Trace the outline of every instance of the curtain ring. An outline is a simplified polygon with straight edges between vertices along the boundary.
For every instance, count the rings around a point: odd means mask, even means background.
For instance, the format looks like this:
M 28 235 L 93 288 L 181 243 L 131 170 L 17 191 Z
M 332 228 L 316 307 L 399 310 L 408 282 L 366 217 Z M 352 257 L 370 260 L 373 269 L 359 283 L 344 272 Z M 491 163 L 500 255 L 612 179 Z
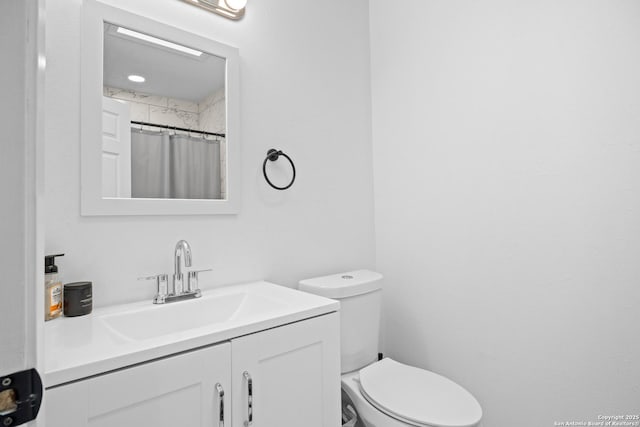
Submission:
M 263 163 L 263 174 L 265 179 L 270 186 L 275 189 L 280 190 L 286 190 L 292 186 L 296 178 L 296 171 L 295 166 L 291 158 L 283 152 L 281 150 L 269 149 L 266 157 Z M 293 173 L 292 179 L 288 185 L 281 187 L 274 185 L 270 180 L 266 172 L 266 167 L 267 161 L 274 161 L 278 160 L 279 156 L 283 156 L 288 160 L 291 165 Z

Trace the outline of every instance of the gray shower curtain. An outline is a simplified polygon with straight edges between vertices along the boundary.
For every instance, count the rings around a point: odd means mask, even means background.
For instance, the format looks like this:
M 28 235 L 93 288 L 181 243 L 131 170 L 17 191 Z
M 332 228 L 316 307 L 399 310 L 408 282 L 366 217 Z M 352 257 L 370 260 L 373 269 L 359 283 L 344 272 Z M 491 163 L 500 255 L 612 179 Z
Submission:
M 218 141 L 214 141 L 191 137 L 186 135 L 171 135 L 167 132 L 160 132 L 132 130 L 131 138 L 132 192 L 132 198 L 212 199 L 221 199 L 220 162 L 220 145 Z

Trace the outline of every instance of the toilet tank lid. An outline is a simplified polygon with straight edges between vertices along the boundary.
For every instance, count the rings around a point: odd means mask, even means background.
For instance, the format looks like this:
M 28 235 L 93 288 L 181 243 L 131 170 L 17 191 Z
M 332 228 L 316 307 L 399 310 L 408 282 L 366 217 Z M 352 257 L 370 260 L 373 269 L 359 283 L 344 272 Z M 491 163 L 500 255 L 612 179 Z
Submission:
M 381 289 L 381 280 L 383 276 L 379 273 L 369 270 L 358 270 L 301 280 L 299 283 L 299 289 L 303 291 L 335 299 L 345 298 L 372 292 Z

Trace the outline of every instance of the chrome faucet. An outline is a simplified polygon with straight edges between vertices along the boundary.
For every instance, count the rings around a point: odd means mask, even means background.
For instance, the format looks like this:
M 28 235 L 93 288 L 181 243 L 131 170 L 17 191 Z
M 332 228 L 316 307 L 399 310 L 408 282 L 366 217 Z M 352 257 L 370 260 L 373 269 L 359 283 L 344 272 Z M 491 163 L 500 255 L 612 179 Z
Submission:
M 184 293 L 184 281 L 181 263 L 182 258 L 184 255 L 184 261 L 185 267 L 191 267 L 192 263 L 191 248 L 187 241 L 181 240 L 176 243 L 174 254 L 174 264 L 173 287 L 172 292 L 175 296 Z
M 212 270 L 211 269 L 186 271 L 187 274 L 186 287 L 185 286 L 184 273 L 182 267 L 182 260 L 184 257 L 184 267 L 191 267 L 192 263 L 192 253 L 191 248 L 188 242 L 184 240 L 177 241 L 174 251 L 174 273 L 172 277 L 172 282 L 170 288 L 168 285 L 168 274 L 162 274 L 146 277 L 139 278 L 139 280 L 154 280 L 156 283 L 157 293 L 153 300 L 154 304 L 161 304 L 188 299 L 197 298 L 201 296 L 201 291 L 198 284 L 198 273 Z

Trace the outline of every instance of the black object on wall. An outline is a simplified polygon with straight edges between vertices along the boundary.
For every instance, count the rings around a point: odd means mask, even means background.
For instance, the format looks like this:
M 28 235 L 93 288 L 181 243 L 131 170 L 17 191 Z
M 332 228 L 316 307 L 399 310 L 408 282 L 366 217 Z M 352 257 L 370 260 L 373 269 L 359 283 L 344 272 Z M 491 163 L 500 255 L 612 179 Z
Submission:
M 263 174 L 265 179 L 269 185 L 275 189 L 280 190 L 285 190 L 291 187 L 295 181 L 296 175 L 296 171 L 295 166 L 291 158 L 283 152 L 281 150 L 269 149 L 266 157 L 263 163 Z M 289 184 L 282 187 L 274 185 L 269 179 L 266 171 L 266 167 L 267 161 L 277 161 L 281 155 L 288 160 L 291 165 L 293 173 L 292 178 Z
M 36 369 L 31 369 L 0 377 L 0 394 L 2 397 L 3 405 L 2 412 L 0 412 L 0 425 L 5 426 L 17 426 L 36 419 L 42 402 L 43 390 L 41 378 Z

